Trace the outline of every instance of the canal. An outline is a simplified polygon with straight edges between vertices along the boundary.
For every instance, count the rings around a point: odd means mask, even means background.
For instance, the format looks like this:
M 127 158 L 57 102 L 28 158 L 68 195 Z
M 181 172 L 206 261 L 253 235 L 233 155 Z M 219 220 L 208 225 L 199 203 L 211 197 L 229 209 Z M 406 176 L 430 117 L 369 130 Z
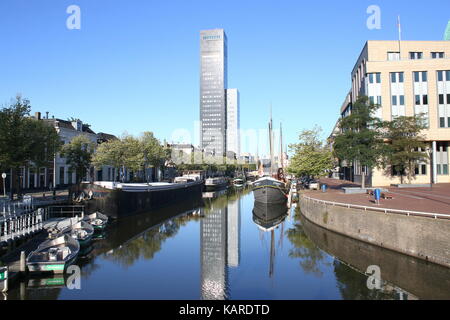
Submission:
M 28 278 L 14 285 L 4 298 L 9 299 L 450 299 L 450 270 L 433 264 L 354 240 L 318 227 L 304 219 L 298 207 L 287 210 L 255 208 L 252 191 L 248 190 L 230 190 L 220 193 L 205 193 L 202 202 L 191 202 L 178 206 L 113 222 L 76 263 L 80 271 L 80 278 L 76 279 L 77 269 L 73 275 Z M 379 269 L 381 280 L 365 275 L 369 265 Z

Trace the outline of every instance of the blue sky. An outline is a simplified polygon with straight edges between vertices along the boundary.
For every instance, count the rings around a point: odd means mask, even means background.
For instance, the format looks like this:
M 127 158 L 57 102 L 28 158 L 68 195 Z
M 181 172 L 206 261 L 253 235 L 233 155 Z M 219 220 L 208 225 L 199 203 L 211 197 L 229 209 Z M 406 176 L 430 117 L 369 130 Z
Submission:
M 241 129 L 265 129 L 269 115 L 269 105 L 272 101 L 275 127 L 282 121 L 285 143 L 296 142 L 299 131 L 317 124 L 323 127 L 325 136 L 330 132 L 338 116 L 339 108 L 350 86 L 350 72 L 366 40 L 392 40 L 398 37 L 396 25 L 397 15 L 401 15 L 403 40 L 441 40 L 450 16 L 450 4 L 449 0 L 407 1 L 354 0 L 328 1 L 268 1 L 132 0 L 1 0 L 0 5 L 0 104 L 5 104 L 18 93 L 31 100 L 33 111 L 48 112 L 58 118 L 77 117 L 92 125 L 93 130 L 119 135 L 125 131 L 134 134 L 152 130 L 158 138 L 171 140 L 175 129 L 184 128 L 190 131 L 194 138 L 195 123 L 199 117 L 199 33 L 201 29 L 224 28 L 228 37 L 228 83 L 230 88 L 239 88 L 241 95 Z M 74 4 L 81 8 L 81 30 L 66 29 L 67 7 Z M 378 5 L 381 10 L 381 30 L 369 30 L 366 26 L 368 5 Z

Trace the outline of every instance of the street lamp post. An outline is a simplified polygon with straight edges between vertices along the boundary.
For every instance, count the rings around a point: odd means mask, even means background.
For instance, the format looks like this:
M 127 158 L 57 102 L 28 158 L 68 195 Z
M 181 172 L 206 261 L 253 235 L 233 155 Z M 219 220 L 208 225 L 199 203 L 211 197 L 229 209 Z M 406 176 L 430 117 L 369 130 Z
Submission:
M 432 190 L 433 181 L 433 177 L 434 173 L 433 170 L 433 152 L 432 148 L 427 148 L 427 150 L 426 150 L 430 160 L 430 189 Z
M 7 177 L 6 173 L 2 173 L 2 176 L 1 174 L 3 181 L 3 185 L 4 197 L 6 197 L 6 177 Z

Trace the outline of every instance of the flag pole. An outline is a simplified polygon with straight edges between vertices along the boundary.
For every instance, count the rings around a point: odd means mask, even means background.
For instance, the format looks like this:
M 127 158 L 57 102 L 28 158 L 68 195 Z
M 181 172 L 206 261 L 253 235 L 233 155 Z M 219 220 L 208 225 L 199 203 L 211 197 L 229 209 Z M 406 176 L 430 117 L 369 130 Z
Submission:
M 399 41 L 398 39 L 399 51 L 399 56 L 400 56 L 399 58 L 401 59 L 401 24 L 400 15 L 398 15 L 398 33 Z

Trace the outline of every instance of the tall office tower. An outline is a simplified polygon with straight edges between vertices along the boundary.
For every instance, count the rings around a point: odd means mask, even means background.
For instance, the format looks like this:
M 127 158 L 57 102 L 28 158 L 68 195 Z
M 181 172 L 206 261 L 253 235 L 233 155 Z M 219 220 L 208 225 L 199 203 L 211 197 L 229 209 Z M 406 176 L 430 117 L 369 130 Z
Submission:
M 227 142 L 226 146 L 227 148 L 227 152 L 233 152 L 236 154 L 236 158 L 240 156 L 240 133 L 239 135 L 240 127 L 240 114 L 239 97 L 239 93 L 238 89 L 227 89 L 226 91 L 227 111 L 226 109 L 227 121 Z
M 449 21 L 444 35 L 444 39 L 442 40 L 450 41 L 450 21 Z
M 207 154 L 211 154 L 217 156 L 224 156 L 226 151 L 226 101 L 227 75 L 227 40 L 226 35 L 223 29 L 214 29 L 200 31 L 200 119 L 201 123 L 200 128 L 200 133 L 201 147 Z
M 201 298 L 204 300 L 223 300 L 228 297 L 227 290 L 228 275 L 226 266 L 227 262 L 227 207 L 222 208 L 212 208 L 201 221 L 200 226 L 201 258 Z
M 241 198 L 235 201 L 228 204 L 227 230 L 227 265 L 230 267 L 238 267 L 240 262 L 240 224 Z

